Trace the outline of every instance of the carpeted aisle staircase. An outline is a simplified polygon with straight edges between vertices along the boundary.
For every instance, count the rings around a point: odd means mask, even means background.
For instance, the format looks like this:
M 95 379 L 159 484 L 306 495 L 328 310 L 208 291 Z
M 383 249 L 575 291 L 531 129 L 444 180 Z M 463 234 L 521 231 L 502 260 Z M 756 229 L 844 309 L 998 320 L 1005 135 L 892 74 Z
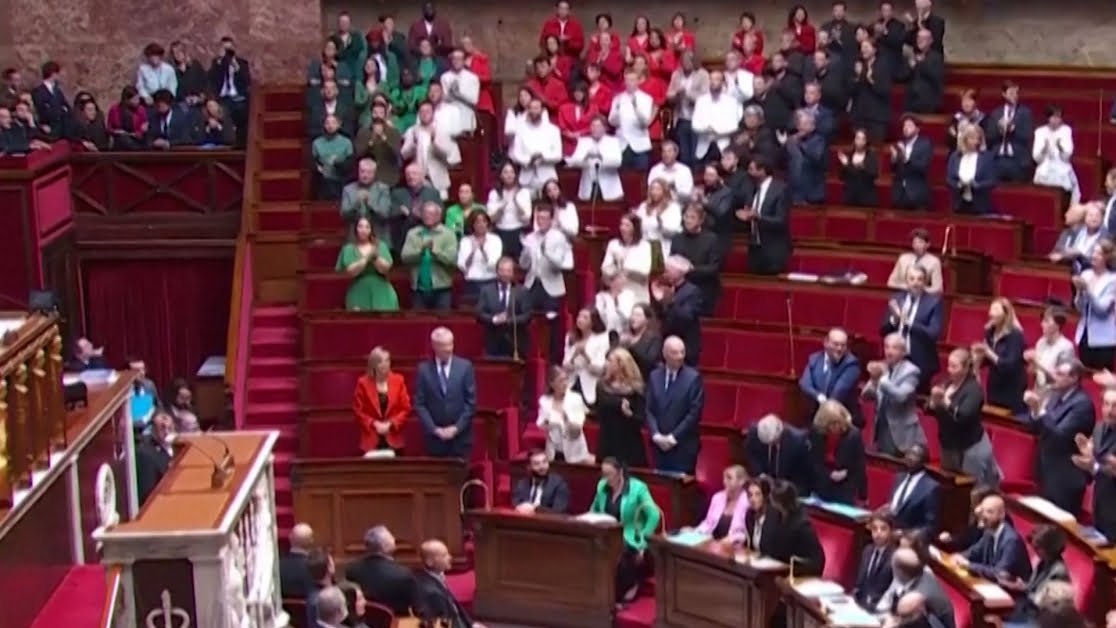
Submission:
M 30 628 L 102 628 L 101 624 L 106 598 L 106 572 L 102 565 L 80 565 L 71 568 L 38 615 Z M 4 621 L 0 619 L 0 626 Z

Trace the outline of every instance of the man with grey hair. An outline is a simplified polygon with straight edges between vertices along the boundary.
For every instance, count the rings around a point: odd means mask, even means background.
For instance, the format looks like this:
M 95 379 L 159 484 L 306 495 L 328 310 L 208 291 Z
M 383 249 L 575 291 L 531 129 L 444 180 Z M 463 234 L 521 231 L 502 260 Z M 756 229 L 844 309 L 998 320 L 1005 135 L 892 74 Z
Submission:
M 431 334 L 433 358 L 419 364 L 413 389 L 413 405 L 423 430 L 427 454 L 434 457 L 440 457 L 468 459 L 472 448 L 472 426 L 476 405 L 476 385 L 474 368 L 471 362 L 454 354 L 454 338 L 452 332 L 444 327 L 437 327 Z
M 348 611 L 345 596 L 338 586 L 330 586 L 321 590 L 317 599 L 318 618 L 317 622 L 318 628 L 343 628 L 342 622 L 348 617 Z
M 392 210 L 391 203 L 391 190 L 386 184 L 376 180 L 377 163 L 372 158 L 361 158 L 358 163 L 358 173 L 357 180 L 347 184 L 342 190 L 340 213 L 346 225 L 352 226 L 361 218 L 368 218 L 378 239 L 387 243 L 390 248 L 392 242 L 389 224 Z
M 907 359 L 907 341 L 900 333 L 892 333 L 884 338 L 884 360 L 868 362 L 867 369 L 870 379 L 861 392 L 863 397 L 876 403 L 875 444 L 881 453 L 898 456 L 916 443 L 927 445 L 927 440 L 919 420 L 917 396 L 920 374 L 920 368 Z
M 442 223 L 442 207 L 436 202 L 428 201 L 421 206 L 421 223 L 408 231 L 401 252 L 401 261 L 411 269 L 414 309 L 446 311 L 452 307 L 451 292 L 454 275 L 457 271 L 458 240 L 453 230 Z
M 395 538 L 386 526 L 378 525 L 367 530 L 364 536 L 366 554 L 359 559 L 350 563 L 346 569 L 346 579 L 360 586 L 366 599 L 388 607 L 398 616 L 406 615 L 413 603 L 414 595 L 414 576 L 408 568 L 397 563 L 393 556 L 396 546 Z
M 651 439 L 655 470 L 692 475 L 695 471 L 700 445 L 699 425 L 704 405 L 704 390 L 701 376 L 697 369 L 686 364 L 686 347 L 681 338 L 672 335 L 666 338 L 663 344 L 663 365 L 653 371 L 649 377 L 646 405 L 646 422 Z
M 664 337 L 676 336 L 684 342 L 685 350 L 685 364 L 692 366 L 697 366 L 701 347 L 701 335 L 700 320 L 703 307 L 701 290 L 694 284 L 686 279 L 693 265 L 684 257 L 673 255 L 665 259 L 663 275 L 652 284 L 651 291 L 652 306 L 661 322 L 661 331 Z
M 815 113 L 808 109 L 797 109 L 794 116 L 795 132 L 789 135 L 781 131 L 779 136 L 784 145 L 788 161 L 788 185 L 793 204 L 819 204 L 825 202 L 825 182 L 829 159 L 828 145 L 825 137 L 817 131 Z
M 875 610 L 881 613 L 889 614 L 892 618 L 911 618 L 921 615 L 930 616 L 937 620 L 937 624 L 946 628 L 954 628 L 956 621 L 951 601 L 935 575 L 928 569 L 923 557 L 912 548 L 902 547 L 895 550 L 892 556 L 893 581 L 880 600 Z M 903 621 L 893 625 L 906 625 Z
M 801 496 L 810 494 L 810 471 L 811 467 L 808 436 L 800 430 L 783 422 L 779 417 L 773 414 L 768 414 L 745 430 L 745 460 L 748 470 L 752 477 L 763 475 L 786 480 L 794 484 Z

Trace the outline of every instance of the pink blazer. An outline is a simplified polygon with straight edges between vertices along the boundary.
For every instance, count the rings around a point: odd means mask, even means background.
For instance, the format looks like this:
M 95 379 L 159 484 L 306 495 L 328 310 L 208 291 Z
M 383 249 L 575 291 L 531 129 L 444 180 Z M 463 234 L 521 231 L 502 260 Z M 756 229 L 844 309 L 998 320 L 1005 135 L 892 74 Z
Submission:
M 697 527 L 697 531 L 706 534 L 712 534 L 725 511 L 727 498 L 726 493 L 723 489 L 713 496 L 704 521 Z M 746 515 L 748 508 L 747 495 L 741 495 L 738 499 L 734 510 L 727 539 L 733 542 L 742 541 L 747 535 Z

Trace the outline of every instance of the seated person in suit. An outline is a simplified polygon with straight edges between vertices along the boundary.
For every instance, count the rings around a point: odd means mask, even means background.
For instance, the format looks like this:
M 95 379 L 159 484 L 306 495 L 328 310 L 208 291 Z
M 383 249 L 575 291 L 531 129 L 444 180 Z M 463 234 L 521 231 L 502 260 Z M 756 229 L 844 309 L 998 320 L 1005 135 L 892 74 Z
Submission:
M 852 594 L 857 603 L 864 608 L 874 608 L 888 589 L 893 579 L 891 556 L 895 550 L 895 532 L 893 518 L 889 510 L 882 509 L 873 513 L 868 521 L 871 543 L 863 549 L 857 570 L 856 580 Z
M 315 628 L 344 628 L 344 623 L 349 617 L 348 604 L 344 593 L 340 587 L 331 585 L 322 589 L 316 600 L 316 610 L 313 622 L 306 625 Z
M 361 434 L 360 449 L 367 456 L 375 451 L 392 452 L 396 455 L 402 454 L 404 446 L 404 426 L 412 414 L 411 399 L 403 376 L 391 370 L 391 356 L 386 350 L 379 346 L 372 349 L 368 357 L 367 372 L 358 379 L 353 401 L 353 408 Z
M 308 587 L 306 595 L 306 626 L 317 626 L 320 617 L 319 610 L 319 603 L 322 593 L 334 585 L 335 564 L 331 554 L 322 548 L 313 548 L 308 554 L 306 560 L 306 569 L 308 573 Z
M 769 508 L 777 523 L 773 530 L 765 530 L 759 544 L 760 554 L 788 564 L 793 556 L 796 561 L 796 575 L 821 577 L 824 572 L 826 557 L 816 532 L 807 513 L 800 504 L 798 492 L 793 484 L 784 480 L 776 480 L 772 483 Z
M 929 612 L 926 596 L 919 592 L 913 591 L 904 594 L 897 601 L 893 612 L 886 617 L 883 623 L 884 628 L 944 628 L 940 620 Z
M 895 295 L 890 301 L 880 329 L 881 337 L 897 332 L 905 339 L 908 346 L 907 352 L 911 360 L 920 370 L 919 390 L 928 390 L 929 383 L 940 367 L 937 346 L 942 330 L 943 316 L 941 296 L 927 292 L 928 274 L 923 267 L 915 265 L 908 270 L 906 280 L 906 290 Z
M 424 621 L 446 620 L 448 628 L 484 628 L 481 623 L 473 621 L 468 612 L 455 597 L 447 585 L 445 573 L 451 568 L 452 557 L 444 542 L 437 540 L 427 540 L 420 546 L 420 554 L 423 565 L 415 574 L 416 585 L 414 604 L 415 614 Z
M 1028 541 L 1038 558 L 1030 578 L 1025 581 L 1020 578 L 999 574 L 997 580 L 1000 585 L 1017 596 L 1015 609 L 1008 622 L 1028 624 L 1036 619 L 1039 613 L 1039 604 L 1040 592 L 1051 582 L 1070 582 L 1070 575 L 1063 557 L 1066 541 L 1065 534 L 1057 526 L 1044 524 L 1034 527 L 1028 536 Z
M 850 413 L 853 425 L 859 428 L 864 427 L 864 420 L 859 400 L 858 385 L 861 373 L 860 363 L 856 356 L 848 351 L 848 333 L 842 328 L 832 328 L 827 335 L 822 350 L 811 355 L 799 380 L 799 388 L 809 400 L 810 407 L 815 411 L 819 405 L 828 400 L 833 400 L 843 405 Z
M 635 596 L 641 583 L 647 576 L 648 561 L 645 556 L 647 541 L 656 531 L 660 524 L 662 516 L 660 508 L 653 500 L 648 486 L 642 481 L 629 475 L 624 467 L 615 458 L 605 458 L 601 464 L 602 479 L 598 483 L 590 512 L 609 514 L 622 525 L 625 548 L 617 567 L 615 589 L 618 602 L 630 602 Z
M 929 453 L 925 445 L 915 444 L 906 451 L 903 457 L 906 470 L 897 475 L 887 506 L 892 514 L 896 527 L 916 534 L 926 540 L 932 539 L 937 530 L 940 506 L 940 487 L 937 481 L 926 472 L 926 466 L 929 460 Z
M 146 142 L 150 147 L 160 149 L 168 149 L 181 146 L 191 146 L 197 144 L 197 120 L 193 110 L 185 110 L 175 107 L 174 95 L 167 90 L 157 90 L 154 95 L 154 116 L 148 123 Z
M 992 486 L 976 484 L 970 492 L 970 516 L 966 526 L 956 538 L 949 531 L 943 531 L 938 534 L 937 539 L 938 544 L 944 549 L 948 548 L 957 551 L 962 551 L 970 547 L 982 538 L 984 531 L 984 524 L 981 506 L 985 498 L 990 495 L 998 494 L 997 488 Z M 1008 516 L 1008 522 L 1012 521 Z
M 290 529 L 290 549 L 279 555 L 279 590 L 284 598 L 305 599 L 311 588 L 310 573 L 307 569 L 307 559 L 314 546 L 314 530 L 306 523 L 296 523 L 294 527 Z
M 395 538 L 386 526 L 378 525 L 368 529 L 364 536 L 366 555 L 349 563 L 345 571 L 345 579 L 357 584 L 367 600 L 383 605 L 399 616 L 408 615 L 414 600 L 415 588 L 415 577 L 409 568 L 396 562 L 393 557 L 396 547 Z
M 104 347 L 96 347 L 88 338 L 82 337 L 75 343 L 74 354 L 74 359 L 70 361 L 66 364 L 66 372 L 79 372 L 87 370 L 102 370 L 110 368 L 104 357 Z
M 1005 579 L 1012 582 L 1016 579 L 1029 581 L 1032 569 L 1022 537 L 1006 519 L 1006 505 L 1003 497 L 999 495 L 988 495 L 981 504 L 981 513 L 984 523 L 984 533 L 981 539 L 971 547 L 954 557 L 955 564 L 982 578 L 994 581 Z
M 136 445 L 136 475 L 138 501 L 141 506 L 166 473 L 174 457 L 173 442 L 175 432 L 173 418 L 163 410 L 158 410 L 152 415 L 150 431 L 139 439 Z
M 709 535 L 715 540 L 731 543 L 741 542 L 746 535 L 746 519 L 749 501 L 745 489 L 749 477 L 743 466 L 734 465 L 725 469 L 723 476 L 724 489 L 713 495 L 704 520 L 694 530 L 702 534 Z
M 847 409 L 837 401 L 827 400 L 820 405 L 813 421 L 813 429 L 810 436 L 810 454 L 813 479 L 811 485 L 816 495 L 822 500 L 847 504 L 855 504 L 867 498 L 867 480 L 864 443 L 859 429 L 852 424 L 851 416 Z
M 783 479 L 793 482 L 802 494 L 810 494 L 809 437 L 798 429 L 785 423 L 777 415 L 769 414 L 761 419 L 746 431 L 745 450 L 745 459 L 747 468 L 752 477 L 766 476 L 777 479 Z
M 550 472 L 549 461 L 545 451 L 537 449 L 530 452 L 528 458 L 529 475 L 518 480 L 512 492 L 512 502 L 516 511 L 522 514 L 532 514 L 536 512 L 544 512 L 560 514 L 567 514 L 569 507 L 569 488 L 567 483 L 559 474 Z
M 745 521 L 744 538 L 740 540 L 743 547 L 756 552 L 761 552 L 764 537 L 780 525 L 777 513 L 769 505 L 771 492 L 773 484 L 776 480 L 768 476 L 754 476 L 746 482 L 745 490 L 747 497 L 747 510 L 745 514 Z
M 937 578 L 927 566 L 926 557 L 913 547 L 899 547 L 892 555 L 893 580 L 873 610 L 882 614 L 897 615 L 899 610 L 899 601 L 906 595 L 914 592 L 925 597 L 928 614 L 932 616 L 945 628 L 954 628 L 956 624 L 952 603 Z

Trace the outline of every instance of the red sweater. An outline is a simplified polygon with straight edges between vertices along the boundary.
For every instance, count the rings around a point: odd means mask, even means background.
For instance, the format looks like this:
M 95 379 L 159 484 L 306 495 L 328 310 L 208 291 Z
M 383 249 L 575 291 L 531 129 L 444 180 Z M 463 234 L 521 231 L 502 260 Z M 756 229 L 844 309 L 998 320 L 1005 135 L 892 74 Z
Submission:
M 551 16 L 543 25 L 540 33 L 539 40 L 540 47 L 545 49 L 545 42 L 548 37 L 552 36 L 558 39 L 561 47 L 561 54 L 575 59 L 580 55 L 585 45 L 585 35 L 581 24 L 575 17 L 571 16 L 565 21 L 564 38 L 562 23 L 557 16 Z

